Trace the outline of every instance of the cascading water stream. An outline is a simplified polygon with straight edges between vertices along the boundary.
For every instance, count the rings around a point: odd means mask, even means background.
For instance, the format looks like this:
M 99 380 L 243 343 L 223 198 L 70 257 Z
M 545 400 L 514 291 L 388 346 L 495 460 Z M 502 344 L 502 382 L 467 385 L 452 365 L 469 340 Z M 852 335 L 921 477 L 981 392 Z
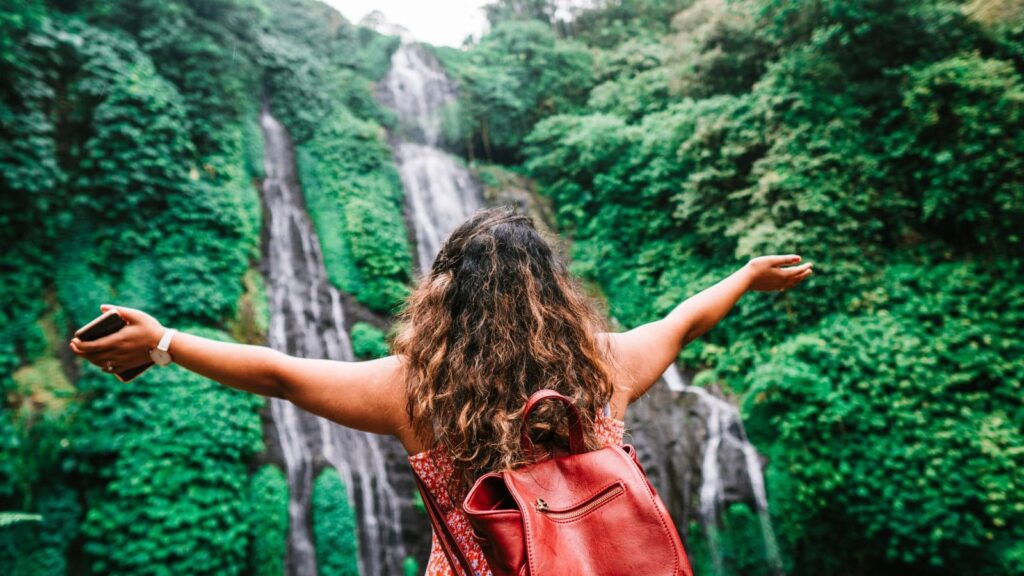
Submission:
M 766 558 L 774 574 L 780 575 L 784 574 L 781 556 L 769 512 L 763 474 L 760 473 L 761 467 L 759 457 L 753 446 L 748 443 L 742 447 L 748 470 L 757 469 L 759 474 L 751 474 L 750 478 L 757 506 L 757 511 L 765 545 Z
M 314 469 L 325 462 L 338 472 L 348 491 L 349 499 L 357 513 L 360 543 L 360 573 L 368 576 L 400 574 L 405 554 L 401 531 L 399 500 L 388 478 L 381 437 L 347 428 L 306 412 L 286 400 L 272 398 L 271 414 L 284 460 L 289 487 L 289 532 L 286 573 L 295 576 L 316 575 L 316 557 L 310 530 L 310 502 Z M 305 209 L 295 173 L 293 148 L 286 130 L 264 107 L 260 120 L 265 142 L 265 178 L 262 189 L 268 219 L 266 247 L 270 309 L 269 346 L 293 356 L 349 361 L 354 360 L 340 294 L 327 280 L 319 243 Z
M 724 573 L 723 561 L 719 547 L 718 519 L 725 502 L 725 489 L 722 477 L 719 453 L 724 441 L 739 447 L 742 452 L 746 475 L 751 485 L 761 526 L 767 561 L 774 574 L 783 574 L 781 558 L 770 518 L 761 462 L 754 446 L 748 441 L 737 408 L 725 401 L 710 394 L 706 389 L 687 384 L 675 364 L 671 364 L 662 377 L 670 390 L 695 395 L 698 401 L 707 408 L 707 432 L 701 460 L 701 485 L 699 498 L 699 513 L 706 532 L 716 573 Z
M 379 86 L 380 100 L 397 113 L 399 126 L 394 135 L 392 148 L 406 195 L 416 240 L 417 259 L 420 270 L 429 270 L 443 241 L 452 230 L 482 205 L 479 187 L 462 162 L 440 148 L 444 108 L 455 101 L 457 95 L 454 85 L 434 58 L 418 44 L 405 40 L 393 56 L 391 69 Z

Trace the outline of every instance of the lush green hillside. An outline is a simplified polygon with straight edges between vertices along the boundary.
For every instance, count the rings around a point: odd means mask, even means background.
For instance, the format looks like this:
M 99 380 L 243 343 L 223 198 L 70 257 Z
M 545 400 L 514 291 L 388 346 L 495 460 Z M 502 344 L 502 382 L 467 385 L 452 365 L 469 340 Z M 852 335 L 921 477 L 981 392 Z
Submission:
M 179 2 L 29 2 L 4 2 L 0 16 L 0 234 L 4 254 L 0 276 L 0 391 L 0 511 L 39 512 L 41 519 L 0 525 L 0 573 L 13 574 L 270 573 L 283 564 L 287 487 L 279 472 L 266 468 L 252 477 L 254 458 L 263 450 L 259 413 L 264 401 L 174 368 L 152 371 L 125 385 L 69 355 L 65 344 L 72 330 L 99 314 L 98 303 L 115 302 L 153 312 L 163 323 L 218 338 L 264 343 L 268 311 L 258 264 L 261 217 L 258 187 L 264 166 L 258 115 L 263 97 L 296 138 L 302 171 L 320 176 L 309 203 L 320 205 L 368 190 L 391 201 L 383 205 L 349 205 L 341 224 L 326 231 L 331 273 L 364 280 L 344 287 L 371 306 L 386 311 L 405 294 L 410 264 L 401 215 L 401 190 L 383 142 L 384 113 L 372 102 L 371 83 L 383 74 L 396 41 L 353 26 L 320 3 L 300 0 L 238 0 Z M 344 491 L 314 504 L 347 509 Z M 322 538 L 352 541 L 351 526 L 327 532 Z M 332 166 L 346 150 L 361 150 L 366 158 Z M 382 249 L 407 256 L 382 262 Z M 325 210 L 317 223 L 337 221 Z
M 1015 487 L 1024 475 L 1024 288 L 1024 7 L 1020 2 L 725 0 L 665 2 L 635 0 L 584 14 L 571 24 L 553 21 L 547 2 L 503 1 L 491 11 L 493 31 L 467 52 L 440 52 L 460 80 L 463 97 L 452 145 L 525 172 L 554 200 L 561 231 L 573 239 L 574 268 L 603 287 L 613 315 L 627 327 L 652 320 L 756 254 L 797 252 L 814 263 L 818 275 L 794 293 L 747 297 L 718 329 L 683 352 L 682 361 L 741 397 L 751 436 L 769 458 L 767 489 L 792 574 L 958 573 L 1015 574 L 1024 571 L 1024 495 Z M 751 574 L 738 551 L 729 561 L 734 573 Z

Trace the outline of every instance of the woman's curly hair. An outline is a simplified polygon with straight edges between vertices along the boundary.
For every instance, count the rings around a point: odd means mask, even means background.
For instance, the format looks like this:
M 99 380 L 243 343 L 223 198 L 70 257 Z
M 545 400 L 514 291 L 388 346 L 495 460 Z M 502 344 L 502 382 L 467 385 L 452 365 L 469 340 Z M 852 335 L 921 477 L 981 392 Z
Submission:
M 523 404 L 535 390 L 552 388 L 572 399 L 580 413 L 588 449 L 600 448 L 594 429 L 594 418 L 613 393 L 607 354 L 596 337 L 605 327 L 594 301 L 586 296 L 578 282 L 571 277 L 563 261 L 529 219 L 509 207 L 478 211 L 449 236 L 428 274 L 424 275 L 402 309 L 392 352 L 407 359 L 407 411 L 417 435 L 431 447 L 444 447 L 456 468 L 450 490 L 461 498 L 480 474 L 519 466 L 531 459 L 521 451 L 520 430 Z M 545 402 L 530 416 L 533 441 L 554 446 L 567 446 L 564 410 L 558 403 Z

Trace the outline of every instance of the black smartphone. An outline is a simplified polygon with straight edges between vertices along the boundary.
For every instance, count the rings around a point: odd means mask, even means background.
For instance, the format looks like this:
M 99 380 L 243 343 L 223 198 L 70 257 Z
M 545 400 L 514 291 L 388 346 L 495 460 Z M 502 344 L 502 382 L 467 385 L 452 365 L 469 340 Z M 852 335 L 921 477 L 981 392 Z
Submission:
M 104 313 L 76 331 L 74 336 L 83 341 L 93 341 L 117 332 L 128 324 L 117 312 L 115 308 Z M 118 372 L 114 375 L 123 382 L 127 382 L 135 378 L 154 365 L 153 361 L 139 366 Z

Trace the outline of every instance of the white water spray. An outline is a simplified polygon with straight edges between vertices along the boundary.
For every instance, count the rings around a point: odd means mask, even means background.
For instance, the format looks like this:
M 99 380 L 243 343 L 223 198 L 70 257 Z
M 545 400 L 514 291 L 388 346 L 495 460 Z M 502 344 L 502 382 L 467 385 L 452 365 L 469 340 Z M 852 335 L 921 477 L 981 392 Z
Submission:
M 418 264 L 421 271 L 428 271 L 443 242 L 453 229 L 482 206 L 481 194 L 478 186 L 462 161 L 440 148 L 444 108 L 454 102 L 457 95 L 454 85 L 437 62 L 421 45 L 405 41 L 393 55 L 391 69 L 381 84 L 382 100 L 397 113 L 399 121 L 393 151 L 406 195 L 416 239 Z
M 719 454 L 724 441 L 738 446 L 744 455 L 745 472 L 752 488 L 763 537 L 767 561 L 774 574 L 783 574 L 783 568 L 775 534 L 771 523 L 760 457 L 746 436 L 738 409 L 731 404 L 713 395 L 705 389 L 686 383 L 676 365 L 672 363 L 662 376 L 670 390 L 696 395 L 697 399 L 707 410 L 707 431 L 701 462 L 702 481 L 700 490 L 699 513 L 706 532 L 716 574 L 724 573 L 723 559 L 721 555 L 718 518 L 724 507 L 725 497 Z

